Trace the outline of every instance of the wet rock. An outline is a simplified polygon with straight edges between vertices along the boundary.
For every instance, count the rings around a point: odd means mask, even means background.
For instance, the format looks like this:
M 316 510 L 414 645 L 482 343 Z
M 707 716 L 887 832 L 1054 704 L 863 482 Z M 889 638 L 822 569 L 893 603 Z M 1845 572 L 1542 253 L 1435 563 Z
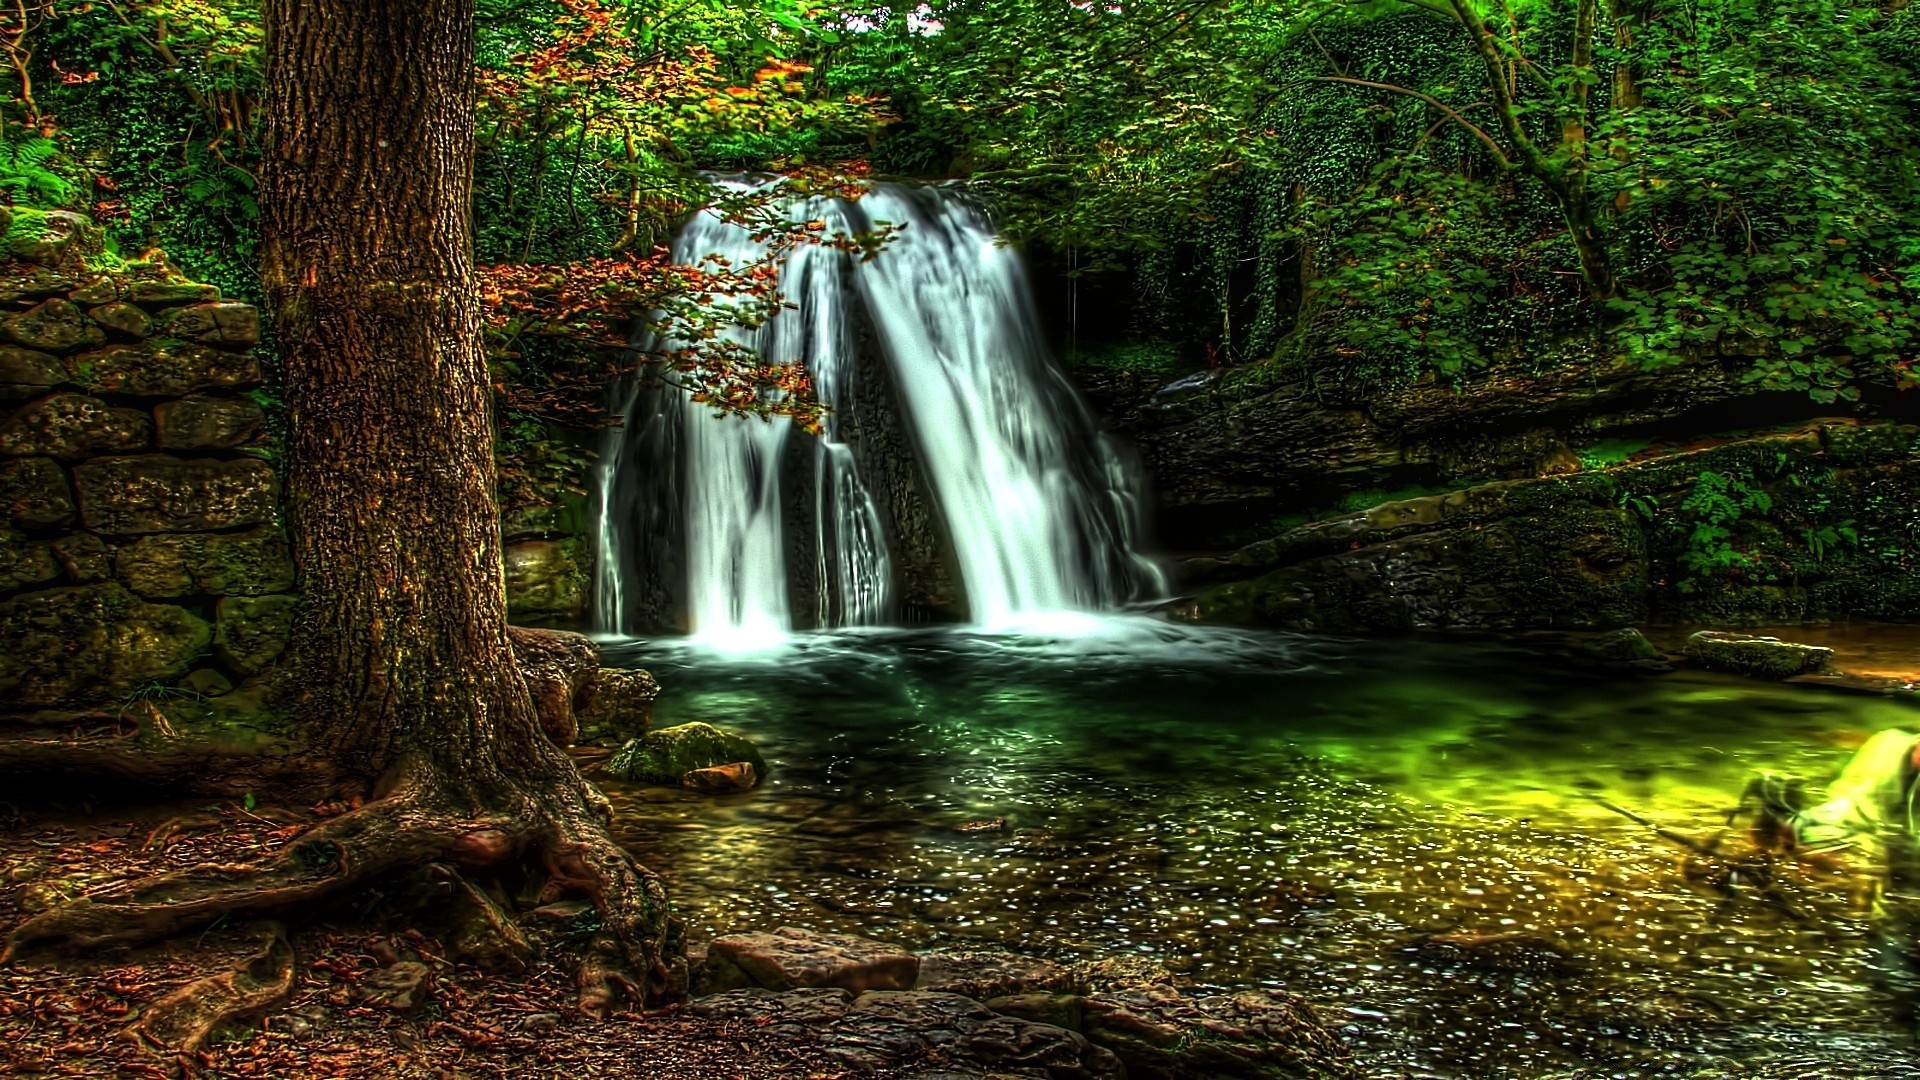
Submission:
M 356 986 L 357 993 L 371 1005 L 401 1012 L 412 1012 L 428 1000 L 430 971 L 424 963 L 402 960 L 364 976 Z
M 118 550 L 114 569 L 121 580 L 136 592 L 151 598 L 170 598 L 197 594 L 220 595 L 263 595 L 290 591 L 294 584 L 294 571 L 285 536 L 277 529 L 265 527 L 238 533 L 170 534 L 144 536 Z
M 214 302 L 174 308 L 162 312 L 154 321 L 155 331 L 160 334 L 182 338 L 205 344 L 225 344 L 231 346 L 250 346 L 258 343 L 260 334 L 259 314 L 256 308 L 249 304 L 233 302 Z
M 257 436 L 265 422 L 264 412 L 258 405 L 248 399 L 193 396 L 178 401 L 168 402 L 155 407 L 153 414 L 157 435 L 157 446 L 162 449 L 206 450 L 235 448 L 250 442 Z
M 200 391 L 244 388 L 260 382 L 259 362 L 249 354 L 221 350 L 169 338 L 155 338 L 135 344 L 122 344 L 67 356 L 65 363 L 70 381 L 87 389 L 150 397 L 178 397 Z
M 564 631 L 511 627 L 508 631 L 517 664 L 531 692 L 542 729 L 556 746 L 572 745 L 577 733 L 576 701 L 598 672 L 598 648 L 584 635 Z
M 289 595 L 270 595 L 258 597 L 224 596 L 216 604 L 215 653 L 229 668 L 243 676 L 257 675 L 265 671 L 284 653 L 291 639 L 299 598 Z
M 212 531 L 271 522 L 279 495 L 279 479 L 268 463 L 255 459 L 185 459 L 164 455 L 97 458 L 73 469 L 82 522 L 95 531 L 111 534 Z
M 757 775 L 765 775 L 765 760 L 751 741 L 740 735 L 703 723 L 695 722 L 656 730 L 623 746 L 607 766 L 608 773 L 618 777 L 650 783 L 677 784 L 687 772 L 737 762 L 751 763 Z
M 1268 990 L 1193 999 L 1163 986 L 1136 992 L 1109 992 L 1086 998 L 1083 1029 L 1090 1041 L 1114 1052 L 1125 1065 L 1130 1080 L 1182 1080 L 1186 1078 L 1261 1078 L 1354 1075 L 1339 1041 L 1303 1000 Z
M 601 668 L 576 702 L 575 712 L 581 741 L 617 743 L 643 736 L 649 727 L 654 703 L 660 692 L 659 684 L 649 672 L 637 669 Z
M 922 1077 L 933 1075 L 1047 1077 L 1056 1080 L 1116 1080 L 1125 1075 L 1117 1059 L 1073 1031 L 996 1014 L 971 999 L 952 994 L 876 991 L 857 996 L 840 989 L 805 989 L 779 993 L 747 988 L 699 1000 L 687 1007 L 698 1015 L 733 1019 L 777 1035 L 807 1038 L 819 1046 L 824 1063 L 873 1073 L 913 1065 Z
M 107 580 L 112 574 L 113 556 L 111 550 L 98 536 L 80 531 L 51 541 L 51 551 L 67 575 L 77 582 L 90 583 Z
M 575 539 L 558 540 L 522 540 L 506 545 L 505 564 L 510 618 L 517 624 L 532 625 L 575 622 L 584 614 L 588 582 L 588 559 L 581 544 Z
M 0 397 L 15 398 L 34 397 L 66 381 L 66 372 L 57 357 L 37 351 L 9 346 L 0 346 Z
M 1072 970 L 1064 965 L 1043 959 L 1004 952 L 976 951 L 931 952 L 922 955 L 918 975 L 912 989 L 960 994 L 983 1001 L 992 998 L 1041 993 L 1064 993 L 1075 989 L 1077 981 Z
M 97 398 L 75 393 L 58 393 L 26 405 L 0 425 L 0 454 L 48 456 L 65 460 L 74 460 L 100 454 L 123 453 L 147 448 L 151 440 L 151 423 L 144 412 L 111 406 Z
M 107 329 L 129 338 L 138 339 L 147 337 L 152 332 L 153 320 L 143 309 L 131 304 L 122 302 L 112 302 L 92 309 L 88 314 L 96 322 Z
M 63 298 L 53 298 L 25 311 L 0 319 L 0 333 L 12 342 L 30 349 L 51 353 L 57 353 L 104 343 L 105 335 L 101 327 L 90 319 L 78 306 Z
M 1070 993 L 1024 993 L 983 999 L 983 1004 L 996 1013 L 1078 1031 L 1083 1027 L 1084 1001 L 1081 995 Z
M 1832 649 L 1782 641 L 1778 638 L 1712 631 L 1698 631 L 1687 639 L 1685 650 L 1687 656 L 1702 667 L 1761 678 L 1780 679 L 1827 670 L 1834 654 Z
M 898 946 L 855 936 L 783 927 L 771 933 L 733 934 L 714 940 L 708 948 L 706 971 L 709 989 L 719 991 L 749 987 L 777 990 L 830 987 L 854 991 L 879 990 L 906 990 L 913 986 L 919 969 L 919 958 Z
M 1577 966 L 1573 957 L 1559 944 L 1540 934 L 1522 931 L 1490 932 L 1459 931 L 1426 935 L 1415 940 L 1410 950 L 1427 962 L 1471 967 L 1490 971 L 1547 975 L 1570 974 Z
M 9 519 L 15 526 L 42 529 L 69 525 L 75 514 L 75 506 L 65 470 L 56 462 L 47 458 L 0 459 L 0 519 Z
M 734 762 L 714 767 L 691 770 L 681 777 L 681 786 L 705 794 L 736 794 L 750 791 L 758 782 L 758 774 L 750 762 Z
M 117 701 L 144 683 L 181 677 L 212 640 L 212 627 L 183 608 L 144 602 L 115 583 L 31 592 L 0 603 L 0 692 L 12 705 L 34 707 Z
M 1075 984 L 1089 992 L 1112 991 L 1142 991 L 1148 988 L 1171 986 L 1173 979 L 1171 973 L 1157 963 L 1143 957 L 1124 955 L 1117 955 L 1079 963 L 1073 966 Z
M 54 581 L 61 575 L 50 546 L 46 542 L 31 540 L 13 530 L 0 528 L 0 591 L 12 591 Z

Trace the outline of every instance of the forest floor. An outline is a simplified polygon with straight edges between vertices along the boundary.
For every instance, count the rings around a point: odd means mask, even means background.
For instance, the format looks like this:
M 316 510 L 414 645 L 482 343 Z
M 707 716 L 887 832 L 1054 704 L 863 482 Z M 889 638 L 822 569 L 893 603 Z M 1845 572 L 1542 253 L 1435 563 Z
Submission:
M 612 1077 L 642 1075 L 661 1080 L 825 1078 L 849 1075 L 802 1040 L 676 1009 L 591 1020 L 575 1008 L 577 989 L 564 948 L 550 949 L 525 972 L 504 977 L 446 959 L 434 941 L 411 929 L 392 927 L 372 895 L 318 923 L 289 925 L 295 972 L 291 994 L 248 1026 L 217 1035 L 195 1054 L 166 1056 L 150 1048 L 129 1026 L 153 1003 L 194 980 L 233 970 L 259 947 L 263 927 L 212 927 L 196 938 L 49 967 L 32 960 L 0 969 L 0 1075 L 61 1077 L 354 1078 Z M 139 808 L 23 810 L 0 803 L 0 934 L 57 897 L 91 891 L 133 877 L 205 862 L 239 863 L 281 846 L 328 809 L 198 802 Z M 407 1010 L 371 989 L 395 968 L 423 976 Z

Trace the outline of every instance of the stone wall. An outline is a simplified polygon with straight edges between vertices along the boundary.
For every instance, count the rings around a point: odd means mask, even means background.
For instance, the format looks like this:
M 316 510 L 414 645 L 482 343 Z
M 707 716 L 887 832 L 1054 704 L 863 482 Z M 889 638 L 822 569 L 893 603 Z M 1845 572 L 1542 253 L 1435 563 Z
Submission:
M 250 305 L 223 301 L 217 288 L 187 280 L 158 258 L 127 263 L 105 252 L 99 229 L 78 215 L 0 208 L 6 250 L 0 253 L 0 711 L 88 709 L 159 695 L 211 696 L 265 673 L 287 645 L 293 614 L 294 571 L 279 523 L 280 478 L 265 454 L 265 411 L 248 394 L 261 383 L 258 312 Z

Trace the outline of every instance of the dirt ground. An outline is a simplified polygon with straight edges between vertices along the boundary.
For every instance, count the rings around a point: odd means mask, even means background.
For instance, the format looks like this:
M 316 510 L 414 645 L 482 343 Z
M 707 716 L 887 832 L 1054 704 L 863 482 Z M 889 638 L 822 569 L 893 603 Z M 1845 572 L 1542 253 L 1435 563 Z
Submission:
M 221 1031 L 190 1056 L 157 1053 L 130 1029 L 150 1005 L 193 980 L 235 969 L 272 933 L 269 923 L 211 927 L 196 938 L 46 967 L 32 959 L 0 970 L 0 1075 L 38 1077 L 240 1077 L 297 1080 L 336 1078 L 648 1077 L 652 1080 L 831 1078 L 850 1074 L 821 1060 L 813 1045 L 732 1022 L 700 1018 L 676 1009 L 593 1020 L 576 1010 L 574 980 L 564 940 L 551 940 L 528 971 L 504 977 L 448 960 L 434 941 L 388 917 L 378 895 L 345 902 L 322 922 L 288 922 L 287 939 L 294 949 L 294 986 L 284 1002 L 243 1026 Z M 283 844 L 332 809 L 200 802 L 136 808 L 16 808 L 0 803 L 0 934 L 55 899 L 86 893 L 138 875 L 205 862 L 235 862 Z M 405 1009 L 371 990 L 395 964 L 424 977 Z

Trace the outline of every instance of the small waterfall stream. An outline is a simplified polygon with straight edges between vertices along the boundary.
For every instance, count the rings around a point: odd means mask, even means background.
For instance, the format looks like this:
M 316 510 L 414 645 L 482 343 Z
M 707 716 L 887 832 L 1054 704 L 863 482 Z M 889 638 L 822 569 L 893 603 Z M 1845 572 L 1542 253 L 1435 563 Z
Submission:
M 902 229 L 877 257 L 863 264 L 836 249 L 802 246 L 783 258 L 779 287 L 791 307 L 757 328 L 726 331 L 770 360 L 804 362 L 828 411 L 821 437 L 807 438 L 782 421 L 718 416 L 677 388 L 642 379 L 624 390 L 627 425 L 610 433 L 600 472 L 601 522 L 597 582 L 599 630 L 620 635 L 661 625 L 660 582 L 639 582 L 649 575 L 681 575 L 675 608 L 694 637 L 733 650 L 766 647 L 799 625 L 879 625 L 894 619 L 901 564 L 889 551 L 889 516 L 867 478 L 873 468 L 843 412 L 863 379 L 861 319 L 874 330 L 924 484 L 964 590 L 968 621 L 989 629 L 1016 628 L 1061 612 L 1103 611 L 1157 595 L 1164 581 L 1136 548 L 1135 478 L 1045 353 L 1019 258 L 1000 245 L 980 212 L 954 191 L 882 184 L 855 203 L 813 199 L 793 210 L 846 232 L 888 222 Z M 708 211 L 684 226 L 674 245 L 675 260 L 694 264 L 717 255 L 738 268 L 766 253 L 748 232 Z M 809 477 L 811 503 L 803 516 L 793 512 L 795 476 Z M 805 559 L 810 603 L 795 610 L 797 559 Z M 797 472 L 785 466 L 793 453 L 811 453 L 811 467 Z

